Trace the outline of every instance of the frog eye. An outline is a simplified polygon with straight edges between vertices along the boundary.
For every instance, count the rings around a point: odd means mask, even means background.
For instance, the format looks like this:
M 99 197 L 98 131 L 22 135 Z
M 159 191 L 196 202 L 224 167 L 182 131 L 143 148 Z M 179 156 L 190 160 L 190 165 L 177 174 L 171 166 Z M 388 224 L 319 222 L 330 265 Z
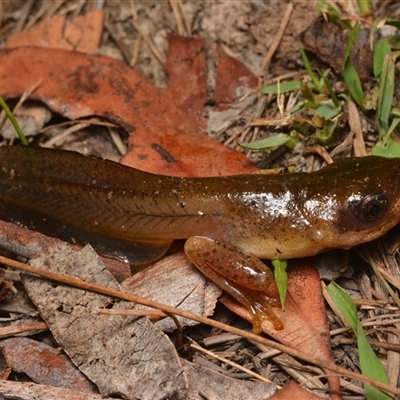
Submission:
M 387 210 L 388 202 L 386 196 L 382 194 L 373 194 L 365 197 L 361 200 L 360 205 L 360 210 L 364 218 L 369 221 L 373 221 L 377 219 L 382 216 L 382 214 Z

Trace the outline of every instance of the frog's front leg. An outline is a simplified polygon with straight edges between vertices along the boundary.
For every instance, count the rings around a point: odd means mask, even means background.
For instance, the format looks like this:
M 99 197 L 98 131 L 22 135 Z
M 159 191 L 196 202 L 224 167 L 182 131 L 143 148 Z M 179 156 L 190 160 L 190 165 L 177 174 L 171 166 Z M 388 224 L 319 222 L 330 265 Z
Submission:
M 253 330 L 258 333 L 262 331 L 261 326 L 263 320 L 268 320 L 273 323 L 275 329 L 279 330 L 283 328 L 283 324 L 272 310 L 271 305 L 277 306 L 277 300 L 269 298 L 265 292 L 273 280 L 273 276 L 272 272 L 263 262 L 253 255 L 235 246 L 216 240 L 204 237 L 194 236 L 187 239 L 185 246 L 185 253 L 193 264 L 198 268 L 210 279 L 230 294 L 248 309 L 252 316 L 253 320 Z

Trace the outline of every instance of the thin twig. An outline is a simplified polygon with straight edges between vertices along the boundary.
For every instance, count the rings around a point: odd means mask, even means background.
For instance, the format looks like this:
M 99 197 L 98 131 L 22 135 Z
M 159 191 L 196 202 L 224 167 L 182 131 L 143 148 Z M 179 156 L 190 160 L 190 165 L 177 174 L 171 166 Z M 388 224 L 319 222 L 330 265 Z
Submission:
M 272 44 L 267 53 L 264 59 L 259 73 L 258 87 L 259 91 L 263 85 L 265 71 L 281 41 L 287 26 L 290 19 L 291 14 L 293 10 L 293 4 L 289 3 L 286 8 L 281 24 Z M 259 92 L 259 96 L 261 96 L 261 92 Z

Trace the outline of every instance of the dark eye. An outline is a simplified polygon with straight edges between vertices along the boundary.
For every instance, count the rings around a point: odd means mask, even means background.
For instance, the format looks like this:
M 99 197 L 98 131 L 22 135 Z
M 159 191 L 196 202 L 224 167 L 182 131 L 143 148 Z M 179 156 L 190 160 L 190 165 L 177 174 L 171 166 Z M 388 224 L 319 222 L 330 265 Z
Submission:
M 364 197 L 361 201 L 360 206 L 360 210 L 363 216 L 367 220 L 372 221 L 378 218 L 386 211 L 388 202 L 386 197 L 382 194 L 375 194 Z

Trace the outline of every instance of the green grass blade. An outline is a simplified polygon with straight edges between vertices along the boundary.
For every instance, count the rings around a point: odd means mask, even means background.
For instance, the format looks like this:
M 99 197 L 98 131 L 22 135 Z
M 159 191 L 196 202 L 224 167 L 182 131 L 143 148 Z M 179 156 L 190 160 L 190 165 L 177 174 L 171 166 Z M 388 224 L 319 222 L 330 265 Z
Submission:
M 385 23 L 387 25 L 397 27 L 395 28 L 400 29 L 400 20 L 399 20 L 388 18 Z
M 350 32 L 347 43 L 344 58 L 344 62 L 346 62 L 350 56 L 351 50 L 359 33 L 359 31 L 361 26 L 358 21 L 354 26 Z
M 238 143 L 241 147 L 246 149 L 253 150 L 258 150 L 260 151 L 285 145 L 292 150 L 299 141 L 299 137 L 295 131 L 288 134 L 281 133 L 252 143 Z
M 313 84 L 315 88 L 318 92 L 321 92 L 321 86 L 319 80 L 316 76 L 312 70 L 312 68 L 306 54 L 303 49 L 300 49 L 301 56 L 306 69 L 308 74 L 310 77 Z
M 286 269 L 287 267 L 287 260 L 272 260 L 271 262 L 274 268 L 274 275 L 275 281 L 277 286 L 281 304 L 283 310 L 285 309 L 285 305 L 287 293 L 288 277 Z
M 376 156 L 380 156 L 390 158 L 400 158 L 400 144 L 389 137 L 387 140 L 381 140 L 375 144 L 372 148 L 372 155 Z
M 351 95 L 358 105 L 365 111 L 365 102 L 363 90 L 361 82 L 357 72 L 355 68 L 349 59 L 345 63 L 343 70 L 343 74 L 344 80 L 348 88 Z
M 359 106 L 365 111 L 365 102 L 363 90 L 360 78 L 355 68 L 350 59 L 350 53 L 359 32 L 360 28 L 360 24 L 357 22 L 352 29 L 349 35 L 344 58 L 343 67 L 343 77 L 351 95 Z
M 299 81 L 291 81 L 287 82 L 282 82 L 278 84 L 273 84 L 263 87 L 260 89 L 261 93 L 266 94 L 276 94 L 280 93 L 281 94 L 301 89 L 301 82 Z
M 378 132 L 380 137 L 385 135 L 388 131 L 389 127 L 389 121 L 393 100 L 394 90 L 395 68 L 394 60 L 391 56 L 386 55 L 383 61 L 382 69 L 380 78 L 379 93 L 378 100 L 376 117 L 377 121 Z
M 358 4 L 362 15 L 364 16 L 372 14 L 371 13 L 371 9 L 370 5 L 369 0 L 358 0 Z
M 28 142 L 19 125 L 13 114 L 1 96 L 0 97 L 0 105 L 4 110 L 7 116 L 11 122 L 18 135 L 20 140 L 23 145 L 28 145 Z
M 373 66 L 374 75 L 378 82 L 380 82 L 381 75 L 384 61 L 386 56 L 392 55 L 391 54 L 391 47 L 388 41 L 389 40 L 383 39 L 385 40 L 379 40 L 376 44 L 374 49 Z
M 324 84 L 328 91 L 330 97 L 334 104 L 336 108 L 341 108 L 339 101 L 335 93 L 329 80 L 327 76 L 330 71 L 328 69 L 322 76 L 322 78 L 324 82 Z
M 350 296 L 333 281 L 326 289 L 338 308 L 353 330 L 357 338 L 361 370 L 363 375 L 367 376 L 385 383 L 388 383 L 388 378 L 385 369 L 366 339 L 362 326 L 358 318 L 356 306 Z M 391 398 L 381 391 L 365 383 L 365 389 L 368 400 L 388 400 Z

